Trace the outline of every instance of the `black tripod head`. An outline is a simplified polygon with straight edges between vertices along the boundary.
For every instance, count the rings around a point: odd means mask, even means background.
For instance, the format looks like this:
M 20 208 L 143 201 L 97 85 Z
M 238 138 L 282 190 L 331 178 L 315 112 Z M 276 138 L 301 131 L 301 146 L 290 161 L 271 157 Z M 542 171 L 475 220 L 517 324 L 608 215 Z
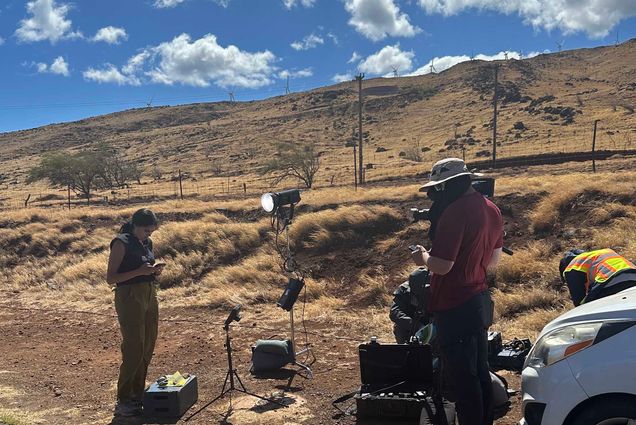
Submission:
M 241 304 L 237 304 L 231 311 L 228 316 L 228 317 L 225 322 L 224 327 L 227 330 L 232 322 L 236 321 L 237 322 L 241 320 L 240 312 L 241 308 Z

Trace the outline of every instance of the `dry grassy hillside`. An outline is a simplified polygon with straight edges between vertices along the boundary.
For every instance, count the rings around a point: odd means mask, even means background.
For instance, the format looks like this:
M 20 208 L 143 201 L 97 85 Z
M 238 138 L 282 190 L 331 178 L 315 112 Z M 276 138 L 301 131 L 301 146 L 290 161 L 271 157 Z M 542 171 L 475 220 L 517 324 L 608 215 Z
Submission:
M 179 168 L 200 180 L 220 175 L 240 176 L 248 181 L 258 181 L 257 169 L 272 154 L 274 141 L 314 142 L 318 147 L 323 157 L 317 185 L 351 181 L 351 149 L 344 146 L 357 132 L 357 86 L 352 82 L 253 102 L 201 104 L 138 109 L 92 118 L 73 123 L 60 124 L 0 135 L 0 174 L 5 187 L 21 186 L 26 169 L 37 161 L 42 152 L 85 147 L 100 141 L 112 143 L 124 154 L 141 162 L 149 170 L 156 168 L 171 172 Z M 498 126 L 498 151 L 501 156 L 590 149 L 593 120 L 601 119 L 597 149 L 633 149 L 636 126 L 636 39 L 617 46 L 575 50 L 537 56 L 532 59 L 500 61 L 500 116 Z M 368 180 L 413 173 L 428 168 L 428 163 L 442 156 L 461 156 L 464 148 L 467 160 L 483 159 L 492 149 L 491 131 L 493 80 L 492 62 L 472 61 L 460 64 L 442 73 L 415 77 L 365 80 L 364 123 L 365 163 L 374 164 L 368 171 Z M 416 151 L 427 166 L 406 158 L 415 156 Z

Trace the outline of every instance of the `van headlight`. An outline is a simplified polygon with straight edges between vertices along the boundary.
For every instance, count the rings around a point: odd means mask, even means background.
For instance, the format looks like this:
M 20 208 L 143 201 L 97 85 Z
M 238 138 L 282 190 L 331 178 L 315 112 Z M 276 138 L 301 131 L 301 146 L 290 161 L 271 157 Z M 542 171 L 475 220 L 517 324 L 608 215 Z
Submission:
M 603 324 L 601 321 L 594 323 L 587 323 L 572 325 L 556 329 L 543 336 L 534 346 L 528 355 L 525 362 L 524 367 L 530 367 L 537 368 L 549 366 L 561 360 L 594 344 L 594 342 Z

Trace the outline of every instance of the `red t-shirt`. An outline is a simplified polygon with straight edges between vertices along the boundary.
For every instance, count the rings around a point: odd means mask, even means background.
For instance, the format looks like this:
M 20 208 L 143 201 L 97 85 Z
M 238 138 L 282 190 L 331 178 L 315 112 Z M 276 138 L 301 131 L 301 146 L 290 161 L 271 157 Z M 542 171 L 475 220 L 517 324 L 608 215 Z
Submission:
M 503 222 L 501 213 L 495 205 L 478 192 L 462 196 L 446 208 L 440 218 L 430 253 L 431 256 L 454 262 L 453 268 L 445 275 L 432 274 L 429 307 L 430 311 L 437 312 L 457 307 L 475 295 L 487 289 L 486 272 L 494 250 L 503 246 Z

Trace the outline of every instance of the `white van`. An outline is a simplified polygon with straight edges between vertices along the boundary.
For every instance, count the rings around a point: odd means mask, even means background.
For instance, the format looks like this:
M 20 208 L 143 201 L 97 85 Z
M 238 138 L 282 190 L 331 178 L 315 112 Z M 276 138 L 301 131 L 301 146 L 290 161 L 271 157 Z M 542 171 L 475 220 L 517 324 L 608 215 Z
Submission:
M 636 287 L 601 299 L 584 304 L 560 316 L 545 326 L 527 357 L 522 374 L 522 411 L 524 416 L 519 425 L 636 425 L 636 325 Z

